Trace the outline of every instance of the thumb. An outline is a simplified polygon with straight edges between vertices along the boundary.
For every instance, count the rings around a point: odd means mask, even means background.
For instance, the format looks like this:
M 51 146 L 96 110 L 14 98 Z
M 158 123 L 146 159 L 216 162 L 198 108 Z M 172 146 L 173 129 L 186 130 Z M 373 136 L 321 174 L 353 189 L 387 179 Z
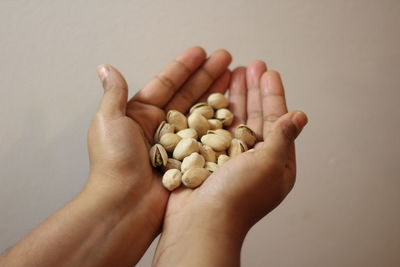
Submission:
M 122 116 L 126 114 L 126 109 L 128 94 L 128 87 L 126 82 L 124 78 L 120 72 L 110 65 L 99 65 L 97 68 L 97 73 L 102 83 L 104 90 L 104 94 L 99 108 L 99 112 L 104 115 L 112 117 L 118 116 Z
M 279 160 L 285 160 L 292 144 L 307 123 L 308 121 L 306 114 L 300 111 L 293 111 L 282 116 L 276 121 L 267 135 L 264 143 L 263 148 L 267 150 L 274 157 Z

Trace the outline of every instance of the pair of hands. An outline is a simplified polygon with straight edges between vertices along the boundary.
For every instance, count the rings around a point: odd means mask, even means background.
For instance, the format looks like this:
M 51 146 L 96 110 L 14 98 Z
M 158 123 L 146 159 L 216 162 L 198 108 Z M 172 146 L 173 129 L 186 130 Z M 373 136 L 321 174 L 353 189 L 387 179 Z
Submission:
M 85 190 L 98 192 L 106 198 L 116 200 L 117 206 L 127 213 L 138 212 L 145 215 L 143 218 L 153 230 L 153 238 L 157 235 L 163 224 L 163 233 L 154 259 L 155 263 L 173 261 L 167 252 L 179 242 L 184 242 L 187 233 L 193 230 L 217 236 L 221 235 L 241 241 L 247 232 L 254 224 L 278 205 L 285 197 L 294 185 L 296 172 L 294 140 L 308 121 L 305 114 L 297 111 L 288 113 L 286 106 L 283 86 L 279 75 L 276 71 L 268 70 L 263 61 L 253 61 L 247 68 L 239 67 L 231 72 L 228 68 L 232 57 L 226 50 L 217 50 L 207 58 L 204 50 L 198 46 L 185 51 L 157 75 L 128 102 L 128 87 L 122 75 L 110 65 L 100 65 L 97 71 L 104 88 L 104 94 L 98 111 L 94 117 L 88 135 L 90 166 L 90 177 Z M 205 99 L 210 94 L 216 92 L 225 93 L 229 88 L 230 109 L 235 115 L 234 127 L 243 122 L 256 132 L 258 140 L 255 151 L 251 153 L 244 153 L 230 160 L 215 172 L 198 189 L 180 188 L 170 193 L 163 188 L 160 179 L 162 175 L 151 167 L 148 152 L 154 142 L 153 136 L 157 126 L 163 121 L 168 110 L 173 108 L 185 114 L 192 105 Z

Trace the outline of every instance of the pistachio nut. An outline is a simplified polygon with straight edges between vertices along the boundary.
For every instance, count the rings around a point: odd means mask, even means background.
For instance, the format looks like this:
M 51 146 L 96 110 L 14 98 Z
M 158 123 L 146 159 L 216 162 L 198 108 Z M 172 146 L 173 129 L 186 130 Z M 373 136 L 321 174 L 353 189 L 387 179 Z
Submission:
M 232 134 L 227 130 L 223 129 L 217 129 L 215 130 L 210 130 L 206 133 L 209 134 L 216 134 L 224 137 L 229 141 L 227 142 L 231 142 L 232 138 Z
M 176 146 L 182 138 L 178 135 L 173 133 L 165 133 L 165 134 L 161 136 L 159 143 L 164 147 L 167 152 L 173 152 Z
M 252 130 L 247 126 L 243 124 L 239 124 L 235 130 L 235 138 L 242 140 L 248 147 L 253 147 L 256 141 L 256 135 L 253 130 Z
M 214 116 L 214 112 L 213 108 L 206 103 L 196 103 L 190 110 L 190 114 L 197 112 L 204 116 L 206 119 L 210 119 Z
M 215 172 L 218 167 L 218 165 L 214 162 L 206 162 L 205 169 L 206 169 L 210 172 Z
M 231 144 L 228 151 L 230 157 L 233 157 L 238 155 L 248 150 L 248 148 L 246 144 L 241 140 L 234 138 L 233 140 L 232 138 Z
M 181 161 L 171 158 L 168 158 L 167 161 L 166 165 L 162 167 L 162 169 L 165 173 L 168 170 L 172 169 L 176 169 L 181 170 Z
M 197 134 L 196 130 L 189 128 L 185 129 L 184 129 L 177 132 L 177 136 L 178 134 L 182 139 L 185 138 L 191 138 L 196 139 L 198 138 L 198 134 Z
M 179 131 L 188 128 L 187 123 L 187 119 L 185 115 L 180 112 L 176 110 L 171 110 L 167 112 L 166 118 L 168 123 L 174 126 L 176 131 Z
M 202 135 L 206 134 L 210 127 L 207 120 L 204 116 L 197 112 L 193 112 L 195 113 L 190 114 L 188 118 L 188 123 L 189 127 L 195 130 L 196 130 L 197 133 L 199 137 L 204 136 Z
M 216 153 L 210 146 L 206 145 L 201 145 L 199 148 L 200 154 L 204 157 L 205 161 L 210 162 L 216 162 L 217 156 L 216 158 Z
M 168 156 L 166 151 L 163 146 L 159 144 L 155 144 L 150 150 L 149 152 L 150 158 L 151 163 L 153 167 L 164 166 L 168 163 L 167 162 Z
M 169 190 L 169 191 L 173 191 L 175 189 L 180 186 L 182 179 L 182 175 L 180 171 L 176 169 L 171 169 L 167 171 L 163 174 L 162 181 L 163 186 Z
M 212 93 L 207 99 L 207 103 L 212 107 L 215 109 L 227 108 L 229 105 L 229 101 L 223 94 L 219 93 Z
M 173 152 L 173 158 L 177 159 L 178 160 L 182 160 L 186 157 L 195 152 L 197 152 L 199 151 L 199 147 L 198 143 L 195 139 L 191 138 L 184 138 L 178 143 Z
M 210 126 L 210 129 L 213 130 L 218 129 L 222 129 L 223 125 L 223 124 L 220 120 L 216 119 L 209 119 L 208 122 Z
M 183 184 L 187 187 L 192 188 L 198 187 L 200 185 L 205 181 L 210 174 L 211 173 L 207 170 L 203 168 L 194 168 L 190 169 L 183 174 L 182 179 Z
M 204 157 L 199 154 L 200 153 L 195 152 L 190 155 L 184 158 L 182 162 L 181 169 L 182 172 L 185 172 L 190 169 L 195 168 L 200 168 L 204 167 L 205 161 Z
M 174 126 L 164 121 L 162 122 L 161 122 L 155 133 L 154 137 L 154 141 L 157 142 L 161 141 L 160 140 L 160 137 L 166 133 L 174 133 L 175 128 L 174 127 Z
M 230 159 L 230 157 L 226 155 L 221 155 L 218 157 L 217 164 L 218 162 L 218 166 L 221 166 L 222 165 Z
M 221 151 L 225 150 L 229 147 L 230 143 L 226 138 L 220 135 L 214 134 L 206 134 L 201 138 L 201 142 L 205 145 L 206 145 L 210 147 L 214 150 L 217 151 Z
M 222 121 L 224 126 L 227 127 L 231 125 L 233 121 L 234 116 L 233 116 L 232 112 L 225 108 L 221 108 L 223 109 L 218 109 L 215 114 L 215 118 L 220 120 Z

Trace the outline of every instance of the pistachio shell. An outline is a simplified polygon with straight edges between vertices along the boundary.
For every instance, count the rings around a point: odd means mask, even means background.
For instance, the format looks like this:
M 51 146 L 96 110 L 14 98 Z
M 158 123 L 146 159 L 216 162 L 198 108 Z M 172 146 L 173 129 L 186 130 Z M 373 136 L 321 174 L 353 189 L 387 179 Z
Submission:
M 182 138 L 178 135 L 173 133 L 165 133 L 165 134 L 161 136 L 160 141 L 159 143 L 164 147 L 167 152 L 173 152 L 176 146 Z
M 214 150 L 217 151 L 221 151 L 226 150 L 229 146 L 230 144 L 228 140 L 224 137 L 220 135 L 214 134 L 206 134 L 201 138 L 201 142 L 205 145 L 209 146 L 210 147 Z
M 228 109 L 222 108 L 223 109 L 218 109 L 215 114 L 215 118 L 220 120 L 222 121 L 224 126 L 227 127 L 231 125 L 233 121 L 233 115 Z
M 170 169 L 165 172 L 162 178 L 162 185 L 170 191 L 174 191 L 173 190 L 180 186 L 182 179 L 182 175 L 180 171 L 176 169 Z
M 220 120 L 216 119 L 209 119 L 208 122 L 210 126 L 210 129 L 213 130 L 218 129 L 222 129 L 223 125 L 223 124 Z
M 181 130 L 176 134 L 179 135 L 182 139 L 185 138 L 191 138 L 196 139 L 198 138 L 198 134 L 197 134 L 196 130 L 189 128 Z
M 205 161 L 204 157 L 199 154 L 200 153 L 195 152 L 190 155 L 184 158 L 182 162 L 181 168 L 182 172 L 185 172 L 190 169 L 195 168 L 200 168 L 204 167 Z
M 198 152 L 199 151 L 199 147 L 198 143 L 195 139 L 191 138 L 184 138 L 178 143 L 173 152 L 173 158 L 177 159 L 178 160 L 182 160 L 194 152 Z
M 253 148 L 246 151 L 247 152 L 255 152 L 255 149 Z
M 181 161 L 180 161 L 172 158 L 168 158 L 167 161 L 166 165 L 162 167 L 162 170 L 165 172 L 170 169 L 176 169 L 181 170 Z
M 207 170 L 203 168 L 194 168 L 190 169 L 183 174 L 182 179 L 183 184 L 187 187 L 192 188 L 198 187 L 200 185 L 205 181 L 210 174 L 211 173 Z
M 211 172 L 215 172 L 217 170 L 218 166 L 215 162 L 206 162 L 205 169 L 206 169 Z
M 169 124 L 164 121 L 162 122 L 161 122 L 155 133 L 154 137 L 154 141 L 157 142 L 159 142 L 162 135 L 164 135 L 166 133 L 174 133 L 175 128 L 174 127 L 174 126 Z
M 204 136 L 202 135 L 206 134 L 210 127 L 206 118 L 199 113 L 197 112 L 195 112 L 188 116 L 188 123 L 189 127 L 195 130 L 196 130 L 197 133 L 199 137 Z
M 247 126 L 243 124 L 241 124 L 237 126 L 235 130 L 235 138 L 242 140 L 248 147 L 253 147 L 256 141 L 256 135 L 253 130 L 252 130 Z
M 180 112 L 176 110 L 169 110 L 166 116 L 167 120 L 168 123 L 174 126 L 176 131 L 179 131 L 188 128 L 187 124 L 187 120 L 185 115 Z
M 216 162 L 217 156 L 216 158 L 216 153 L 210 146 L 206 145 L 201 145 L 199 149 L 200 153 L 204 158 L 207 162 Z
M 190 114 L 197 112 L 204 116 L 206 119 L 210 119 L 214 116 L 214 112 L 213 108 L 206 103 L 199 103 L 192 106 L 192 108 L 190 110 Z
M 149 153 L 152 166 L 156 167 L 161 166 L 165 166 L 167 163 L 168 156 L 166 151 L 163 146 L 159 144 L 156 144 L 151 148 Z
M 232 135 L 228 130 L 222 129 L 218 129 L 214 130 L 210 130 L 206 133 L 209 134 L 215 134 L 225 137 L 228 141 L 230 143 L 232 139 Z
M 226 108 L 229 106 L 229 101 L 223 94 L 219 93 L 213 93 L 208 97 L 207 102 L 209 105 L 215 109 Z
M 221 166 L 222 165 L 230 159 L 230 157 L 226 155 L 220 155 L 218 158 L 218 166 Z
M 235 138 L 233 139 L 232 139 L 230 147 L 228 152 L 230 157 L 233 157 L 238 155 L 244 152 L 248 149 L 246 144 L 241 140 Z

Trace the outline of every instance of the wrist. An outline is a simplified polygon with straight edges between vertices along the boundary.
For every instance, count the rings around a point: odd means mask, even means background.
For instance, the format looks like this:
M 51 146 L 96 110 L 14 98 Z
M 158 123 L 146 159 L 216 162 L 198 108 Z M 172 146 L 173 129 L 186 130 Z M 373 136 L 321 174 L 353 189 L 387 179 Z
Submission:
M 240 261 L 240 252 L 245 237 L 249 229 L 247 225 L 243 224 L 236 219 L 232 218 L 232 214 L 224 209 L 219 209 L 217 204 L 211 208 L 202 207 L 193 205 L 187 205 L 182 212 L 174 213 L 170 216 L 167 214 L 164 220 L 163 230 L 154 259 L 154 266 L 175 265 L 183 265 L 187 266 L 190 262 L 190 266 L 232 266 L 239 265 Z M 196 263 L 192 261 L 196 258 Z

